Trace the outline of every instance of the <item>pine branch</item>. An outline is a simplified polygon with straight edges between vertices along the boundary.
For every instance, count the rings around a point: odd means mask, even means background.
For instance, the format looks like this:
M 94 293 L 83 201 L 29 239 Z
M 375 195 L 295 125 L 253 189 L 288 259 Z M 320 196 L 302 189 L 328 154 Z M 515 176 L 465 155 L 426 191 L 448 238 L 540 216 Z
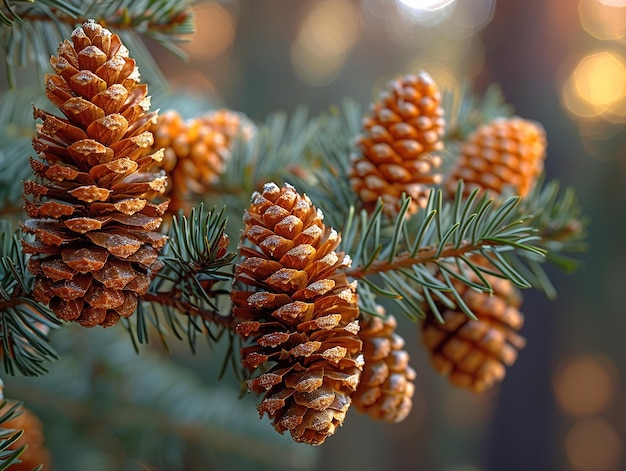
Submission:
M 36 376 L 48 372 L 43 363 L 58 359 L 57 354 L 51 346 L 47 333 L 52 328 L 57 327 L 60 323 L 47 307 L 33 300 L 32 293 L 33 279 L 27 269 L 26 255 L 21 249 L 20 241 L 26 237 L 20 232 L 14 232 L 7 221 L 1 220 L 0 225 L 0 339 L 4 368 L 7 373 L 11 375 L 18 373 L 29 376 Z
M 40 91 L 29 88 L 17 90 L 4 91 L 0 96 L 0 214 L 14 214 L 22 211 L 23 201 L 22 196 L 23 192 L 22 181 L 29 179 L 32 175 L 32 170 L 29 164 L 29 157 L 33 156 L 32 139 L 35 134 L 36 127 L 33 118 L 33 103 L 38 107 L 44 109 L 50 109 L 50 103 Z
M 459 301 L 462 309 L 469 315 L 474 315 L 462 302 L 454 286 L 457 280 L 480 291 L 491 292 L 492 288 L 483 274 L 489 274 L 508 278 L 519 287 L 528 288 L 532 286 L 522 274 L 507 262 L 503 255 L 510 252 L 527 252 L 536 257 L 545 256 L 545 250 L 534 244 L 538 229 L 529 224 L 530 217 L 516 210 L 520 202 L 519 197 L 511 197 L 497 207 L 487 194 L 478 199 L 478 189 L 471 193 L 468 198 L 462 200 L 462 188 L 453 202 L 444 201 L 441 190 L 432 192 L 427 208 L 410 219 L 405 216 L 411 200 L 405 196 L 400 213 L 391 224 L 382 213 L 382 201 L 371 215 L 362 210 L 359 220 L 351 216 L 346 222 L 343 233 L 344 241 L 342 247 L 353 257 L 353 266 L 345 271 L 348 276 L 362 281 L 378 295 L 397 299 L 401 309 L 411 318 L 424 315 L 423 303 L 433 304 L 434 298 L 450 303 L 445 294 L 449 293 Z M 436 266 L 444 275 L 444 282 L 432 276 L 431 271 Z M 460 262 L 467 268 L 456 270 L 449 269 L 447 264 Z M 479 277 L 480 282 L 474 282 L 466 274 L 468 269 Z M 476 263 L 472 258 L 480 254 L 481 264 Z M 379 276 L 382 283 L 373 282 L 373 276 Z
M 143 73 L 151 72 L 152 84 L 165 89 L 165 81 L 161 74 L 153 75 L 158 69 L 150 53 L 143 47 L 138 47 L 138 35 L 153 39 L 183 60 L 185 55 L 174 43 L 186 40 L 184 37 L 194 32 L 194 19 L 190 7 L 191 1 L 161 0 L 142 0 L 138 1 L 118 0 L 107 2 L 94 1 L 88 2 L 73 0 L 64 2 L 53 0 L 40 0 L 29 2 L 19 2 L 4 0 L 4 7 L 0 7 L 0 44 L 4 52 L 10 89 L 16 86 L 16 67 L 35 62 L 40 77 L 48 67 L 48 61 L 51 55 L 55 54 L 58 44 L 68 37 L 74 28 L 88 19 L 94 19 L 122 36 L 127 47 L 133 51 L 133 56 L 138 62 Z
M 588 219 L 582 215 L 582 210 L 577 200 L 575 192 L 571 187 L 561 191 L 559 182 L 554 180 L 546 183 L 543 176 L 528 197 L 523 199 L 518 209 L 520 214 L 531 215 L 528 223 L 537 228 L 537 239 L 534 244 L 546 251 L 546 257 L 537 257 L 532 254 L 524 252 L 520 253 L 514 252 L 506 254 L 507 261 L 535 287 L 541 290 L 551 299 L 557 298 L 557 294 L 544 267 L 548 263 L 568 273 L 572 273 L 580 268 L 580 262 L 570 255 L 586 251 L 589 247 L 586 241 L 587 233 Z
M 444 202 L 441 190 L 432 193 L 428 206 L 414 224 L 404 216 L 409 203 L 407 196 L 403 200 L 403 208 L 395 219 L 393 227 L 386 226 L 380 206 L 370 215 L 362 211 L 359 228 L 352 222 L 348 222 L 344 231 L 347 241 L 357 241 L 357 247 L 347 252 L 353 254 L 353 268 L 347 270 L 347 274 L 354 278 L 362 278 L 373 274 L 435 262 L 442 259 L 467 255 L 481 251 L 491 251 L 496 253 L 513 249 L 531 252 L 540 256 L 545 255 L 543 250 L 527 243 L 535 238 L 536 229 L 528 225 L 524 218 L 513 211 L 519 203 L 519 198 L 512 197 L 498 207 L 494 207 L 494 200 L 484 197 L 476 203 L 476 190 L 464 201 L 458 196 L 453 203 Z M 354 235 L 351 231 L 358 231 L 358 237 Z
M 333 227 L 340 227 L 349 216 L 350 208 L 358 208 L 361 201 L 351 187 L 348 172 L 348 167 L 351 153 L 354 152 L 353 141 L 360 131 L 362 115 L 361 106 L 355 101 L 347 99 L 342 102 L 341 106 L 334 106 L 327 112 L 318 117 L 319 127 L 310 146 L 312 164 L 307 172 L 295 175 L 292 180 L 295 185 L 312 199 L 323 212 L 329 225 Z
M 145 306 L 140 305 L 136 314 L 128 326 L 135 343 L 147 343 L 149 339 L 149 324 L 154 325 L 163 344 L 167 348 L 165 337 L 168 330 L 180 340 L 187 339 L 191 348 L 195 352 L 197 335 L 206 335 L 211 341 L 217 341 L 222 331 L 214 332 L 215 328 L 230 328 L 231 319 L 219 312 L 218 297 L 229 293 L 220 287 L 220 283 L 229 282 L 232 276 L 231 263 L 235 255 L 227 252 L 228 240 L 225 231 L 227 221 L 224 215 L 224 210 L 218 212 L 210 211 L 206 212 L 202 204 L 192 210 L 189 217 L 182 215 L 174 218 L 169 233 L 169 241 L 160 259 L 165 265 L 153 282 L 150 291 L 142 297 Z
M 258 190 L 269 181 L 274 181 L 279 184 L 290 178 L 293 173 L 307 166 L 307 150 L 318 128 L 317 121 L 309 119 L 307 108 L 301 107 L 289 119 L 285 113 L 275 113 L 268 116 L 264 123 L 257 123 L 257 133 L 250 139 L 236 139 L 233 144 L 231 161 L 213 190 L 217 195 L 234 195 L 239 202 L 247 202 L 249 195 Z M 241 214 L 243 207 L 236 207 L 237 213 Z
M 299 446 L 286 437 L 268 431 L 268 424 L 258 418 L 251 397 L 238 399 L 239 386 L 215 381 L 219 371 L 219 362 L 208 352 L 203 352 L 200 363 L 177 352 L 176 358 L 164 355 L 153 349 L 144 349 L 138 356 L 121 330 L 116 328 L 84 330 L 77 325 L 56 331 L 55 340 L 62 356 L 49 375 L 36 379 L 14 378 L 11 384 L 12 394 L 29 403 L 52 411 L 46 425 L 76 447 L 76 453 L 55 455 L 55 465 L 63 469 L 76 469 L 86 455 L 94 455 L 110 465 L 105 469 L 135 469 L 137 460 L 167 469 L 176 469 L 185 460 L 185 469 L 228 468 L 219 465 L 220 459 L 232 463 L 234 458 L 258 469 L 283 469 L 296 460 L 306 460 L 301 469 L 313 469 L 316 450 Z M 156 440 L 157 446 L 141 447 L 149 439 Z M 197 447 L 193 457 L 184 452 L 193 446 Z M 168 462 L 163 456 L 170 457 L 177 465 Z
M 469 83 L 465 82 L 460 85 L 458 90 L 444 90 L 442 100 L 447 122 L 445 139 L 447 147 L 456 141 L 463 141 L 481 125 L 489 122 L 498 117 L 504 117 L 513 115 L 513 107 L 506 102 L 501 89 L 497 84 L 493 84 L 488 87 L 482 96 L 476 95 Z

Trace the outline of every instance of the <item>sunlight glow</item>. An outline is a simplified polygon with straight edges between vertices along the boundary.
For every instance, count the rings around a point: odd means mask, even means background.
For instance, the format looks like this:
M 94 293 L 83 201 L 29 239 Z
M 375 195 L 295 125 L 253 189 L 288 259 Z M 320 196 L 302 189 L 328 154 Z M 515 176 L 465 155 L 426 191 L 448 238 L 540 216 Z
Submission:
M 601 106 L 610 104 L 622 98 L 626 90 L 626 66 L 620 57 L 608 51 L 602 51 L 597 53 L 589 55 L 582 59 L 576 68 L 573 75 L 577 90 L 581 97 L 593 104 Z
M 608 6 L 617 7 L 625 7 L 626 5 L 626 0 L 597 0 L 598 2 Z
M 300 26 L 298 34 L 290 49 L 290 57 L 292 65 L 300 79 L 309 85 L 316 86 L 323 86 L 333 81 L 341 72 L 346 58 L 356 41 L 359 31 L 358 16 L 352 5 L 344 0 L 321 0 L 308 13 Z
M 215 60 L 229 50 L 234 41 L 235 35 L 235 23 L 234 19 L 226 8 L 215 1 L 211 1 L 200 5 L 195 6 L 194 11 L 196 18 L 196 23 L 203 26 L 201 28 L 197 28 L 191 42 L 181 44 L 181 48 L 186 51 L 192 59 L 203 60 Z
M 606 40 L 618 40 L 626 37 L 626 0 L 623 0 L 622 5 L 617 5 L 618 1 L 611 4 L 594 0 L 581 0 L 578 5 L 578 10 L 581 24 L 585 31 L 596 38 Z
M 411 9 L 418 11 L 436 11 L 444 8 L 454 2 L 456 0 L 396 0 L 398 4 Z
M 566 454 L 569 462 L 576 470 L 585 471 L 606 471 L 618 469 L 623 469 L 618 466 L 623 454 L 623 444 L 621 438 L 610 423 L 604 419 L 595 417 L 578 421 L 567 434 L 565 441 Z

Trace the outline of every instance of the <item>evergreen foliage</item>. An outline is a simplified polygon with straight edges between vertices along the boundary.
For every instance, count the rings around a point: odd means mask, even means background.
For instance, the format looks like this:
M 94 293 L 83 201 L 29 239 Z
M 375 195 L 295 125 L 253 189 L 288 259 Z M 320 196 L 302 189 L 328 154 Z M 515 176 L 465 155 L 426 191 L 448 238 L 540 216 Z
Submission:
M 191 213 L 174 215 L 168 229 L 168 242 L 160 256 L 163 267 L 139 302 L 136 313 L 116 328 L 89 331 L 60 323 L 46 306 L 32 299 L 33 279 L 20 240 L 27 238 L 17 226 L 23 219 L 21 182 L 32 176 L 28 160 L 34 153 L 30 143 L 35 131 L 31 104 L 46 109 L 44 90 L 11 89 L 0 96 L 0 338 L 6 383 L 15 382 L 13 393 L 51 394 L 63 410 L 71 410 L 76 421 L 87 420 L 87 410 L 98 405 L 99 428 L 123 429 L 138 456 L 152 441 L 168 441 L 168 457 L 147 454 L 142 458 L 182 463 L 185 447 L 194 440 L 224 449 L 219 453 L 249 453 L 242 459 L 273 466 L 310 452 L 275 434 L 266 434 L 262 425 L 239 412 L 245 402 L 235 398 L 243 387 L 229 295 L 242 223 L 241 217 L 250 200 L 267 182 L 291 183 L 323 212 L 325 223 L 341 234 L 340 250 L 350 256 L 353 265 L 343 270 L 350 280 L 358 280 L 359 306 L 363 315 L 378 315 L 377 305 L 387 297 L 412 321 L 432 314 L 443 323 L 439 306 L 456 307 L 475 317 L 454 286 L 458 281 L 486 294 L 493 290 L 485 274 L 507 279 L 518 287 L 538 289 L 553 299 L 557 294 L 550 280 L 550 265 L 570 273 L 579 267 L 573 255 L 586 249 L 586 219 L 582 214 L 574 189 L 561 189 L 559 183 L 542 178 L 527 198 L 512 195 L 497 200 L 478 190 L 463 198 L 462 181 L 454 199 L 448 201 L 440 188 L 433 188 L 426 209 L 408 217 L 409 198 L 405 196 L 396 217 L 383 213 L 381 200 L 371 213 L 364 209 L 347 178 L 354 138 L 361 130 L 362 105 L 348 99 L 315 118 L 302 107 L 289 117 L 279 111 L 256 125 L 255 135 L 234 139 L 231 162 L 212 189 L 200 198 Z M 6 0 L 0 8 L 0 37 L 9 84 L 15 88 L 17 68 L 36 66 L 42 83 L 50 56 L 76 25 L 91 17 L 108 26 L 121 37 L 150 84 L 150 94 L 165 93 L 163 79 L 139 36 L 152 38 L 179 55 L 176 42 L 194 30 L 190 2 L 163 0 L 92 2 L 39 0 L 27 3 Z M 443 93 L 448 123 L 444 155 L 453 160 L 455 145 L 482 124 L 498 116 L 508 116 L 513 112 L 495 85 L 477 98 L 466 83 L 461 89 Z M 223 377 L 223 381 L 209 387 L 196 380 L 174 359 L 165 357 L 161 349 L 176 358 L 182 343 L 199 355 L 208 354 L 199 339 L 204 338 L 212 351 L 205 380 Z M 0 436 L 0 471 L 16 460 L 22 450 L 8 450 L 21 433 L 3 430 Z M 193 98 L 169 101 L 194 110 Z M 122 391 L 108 391 L 107 380 L 117 381 Z M 92 443 L 84 445 L 100 456 L 105 452 Z M 90 462 L 86 452 L 70 465 Z M 0 418 L 0 426 L 11 417 L 12 409 Z M 110 408 L 118 405 L 121 409 L 109 417 Z M 112 404 L 111 397 L 120 397 L 121 404 Z M 477 254 L 488 264 L 474 262 Z M 131 339 L 119 334 L 125 328 Z M 232 448 L 242 440 L 247 446 Z

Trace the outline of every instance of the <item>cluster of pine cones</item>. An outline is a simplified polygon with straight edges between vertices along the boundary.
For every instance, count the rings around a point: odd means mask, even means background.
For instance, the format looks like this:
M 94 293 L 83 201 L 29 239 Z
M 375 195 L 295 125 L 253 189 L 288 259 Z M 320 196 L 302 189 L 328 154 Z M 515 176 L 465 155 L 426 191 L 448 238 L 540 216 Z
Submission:
M 476 188 L 487 192 L 497 201 L 506 194 L 528 195 L 543 170 L 546 148 L 545 132 L 540 124 L 515 116 L 498 118 L 483 124 L 458 145 L 453 164 L 444 176 L 442 170 L 442 154 L 446 141 L 446 124 L 439 90 L 430 76 L 424 72 L 390 81 L 363 121 L 363 133 L 357 139 L 357 149 L 352 158 L 350 171 L 351 183 L 366 207 L 371 208 L 379 197 L 384 201 L 383 211 L 392 216 L 399 211 L 401 194 L 405 193 L 413 198 L 408 214 L 414 214 L 426 205 L 434 184 L 441 183 L 448 199 L 455 199 L 459 179 L 464 181 L 464 197 Z M 511 280 L 485 275 L 494 293 L 479 292 L 459 282 L 456 289 L 463 301 L 478 317 L 473 321 L 460 309 L 450 309 L 438 300 L 437 305 L 446 322 L 439 323 L 432 314 L 422 321 L 422 340 L 432 358 L 432 365 L 454 384 L 478 392 L 485 391 L 505 376 L 505 365 L 512 365 L 525 342 L 516 332 L 523 326 L 524 317 L 518 309 L 523 298 Z M 449 270 L 461 270 L 474 282 L 479 278 L 468 269 L 463 271 L 463 265 L 449 264 Z M 489 267 L 489 261 L 476 256 L 472 262 Z M 437 270 L 434 275 L 443 281 L 443 274 Z
M 146 85 L 141 84 L 135 63 L 118 37 L 91 20 L 75 30 L 51 61 L 55 74 L 46 76 L 46 96 L 65 116 L 61 118 L 37 108 L 34 115 L 42 120 L 33 143 L 39 158 L 30 160 L 38 181 L 24 182 L 26 212 L 30 218 L 22 225 L 35 239 L 23 241 L 24 251 L 32 255 L 28 266 L 35 278 L 34 297 L 49 306 L 59 318 L 89 326 L 108 326 L 134 313 L 138 302 L 162 266 L 158 253 L 167 242 L 160 225 L 170 212 L 184 210 L 217 179 L 230 158 L 230 144 L 238 133 L 251 138 L 255 127 L 240 115 L 223 110 L 185 121 L 174 110 L 160 116 L 150 111 Z M 357 284 L 343 273 L 351 263 L 349 255 L 337 251 L 342 235 L 323 223 L 323 215 L 308 198 L 289 185 L 268 184 L 254 195 L 245 216 L 231 299 L 237 333 L 248 342 L 241 352 L 242 364 L 255 376 L 247 382 L 250 390 L 263 395 L 258 411 L 269 416 L 277 432 L 289 431 L 294 440 L 319 445 L 342 424 L 350 404 L 374 418 L 394 422 L 403 420 L 411 409 L 416 373 L 411 367 L 393 316 L 380 307 L 380 316 L 366 316 L 358 311 Z M 460 177 L 468 190 L 476 186 L 497 196 L 510 189 L 525 197 L 542 171 L 546 140 L 541 125 L 516 117 L 498 119 L 482 126 L 462 144 L 455 164 L 446 176 L 441 173 L 446 127 L 439 89 L 429 75 L 423 72 L 393 80 L 363 119 L 363 130 L 350 163 L 350 184 L 368 209 L 381 197 L 388 216 L 396 215 L 403 192 L 413 198 L 408 216 L 424 208 L 431 190 L 441 183 L 452 199 Z M 492 277 L 493 296 L 460 285 L 457 290 L 479 319 L 473 321 L 460 310 L 441 307 L 445 324 L 429 316 L 422 323 L 422 337 L 436 368 L 457 385 L 480 393 L 501 379 L 525 341 L 517 333 L 523 322 L 520 294 L 508 280 Z
M 323 223 L 323 215 L 308 198 L 289 185 L 267 184 L 253 199 L 246 212 L 232 298 L 238 333 L 249 342 L 241 351 L 243 366 L 256 375 L 247 382 L 250 390 L 263 395 L 257 411 L 268 416 L 279 433 L 289 432 L 295 441 L 319 445 L 341 425 L 351 404 L 374 418 L 394 422 L 402 421 L 411 410 L 416 373 L 409 365 L 403 339 L 396 332 L 396 320 L 381 307 L 379 317 L 359 314 L 356 282 L 349 282 L 342 270 L 351 264 L 348 255 L 336 252 L 341 235 Z M 496 198 L 510 190 L 525 197 L 544 168 L 545 135 L 539 124 L 516 117 L 499 119 L 482 126 L 461 145 L 456 163 L 445 178 L 441 171 L 446 126 L 439 89 L 426 72 L 393 80 L 363 119 L 363 134 L 357 138 L 357 148 L 350 161 L 350 183 L 366 209 L 372 209 L 380 197 L 384 201 L 383 211 L 391 217 L 398 213 L 403 192 L 413 198 L 407 214 L 411 216 L 424 207 L 435 185 L 443 184 L 449 198 L 454 198 L 458 179 L 465 179 L 467 189 L 478 187 Z M 430 314 L 422 322 L 422 339 L 436 369 L 448 377 L 451 383 L 478 393 L 487 390 L 504 377 L 506 365 L 511 365 L 526 341 L 516 332 L 522 327 L 521 294 L 508 279 L 486 275 L 494 293 L 480 292 L 460 283 L 455 289 L 478 318 L 472 321 L 462 310 L 439 305 L 445 322 L 441 324 Z M 489 265 L 479 257 L 473 263 Z

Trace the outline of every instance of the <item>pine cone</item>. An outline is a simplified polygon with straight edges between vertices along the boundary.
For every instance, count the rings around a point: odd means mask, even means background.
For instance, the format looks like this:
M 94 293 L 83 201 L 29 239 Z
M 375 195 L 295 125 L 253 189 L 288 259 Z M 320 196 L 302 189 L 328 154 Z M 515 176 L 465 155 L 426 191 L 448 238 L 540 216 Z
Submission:
M 493 288 L 493 295 L 478 291 L 460 282 L 455 282 L 455 286 L 463 300 L 476 316 L 478 320 L 473 320 L 459 309 L 447 309 L 441 302 L 437 303 L 444 320 L 443 324 L 437 321 L 433 315 L 427 315 L 422 324 L 422 341 L 430 353 L 433 366 L 439 372 L 446 376 L 453 385 L 479 393 L 491 388 L 495 383 L 502 380 L 507 372 L 505 366 L 512 366 L 516 360 L 518 351 L 525 346 L 525 339 L 516 333 L 524 323 L 524 315 L 518 310 L 522 300 L 521 294 L 510 280 L 488 275 L 484 275 Z M 478 283 L 478 277 L 468 269 L 465 275 Z M 441 279 L 441 274 L 436 275 Z
M 49 100 L 63 112 L 65 119 L 35 108 L 35 117 L 43 119 L 32 144 L 41 160 L 31 159 L 32 168 L 42 183 L 31 181 L 24 182 L 25 209 L 30 219 L 24 222 L 24 230 L 35 235 L 34 242 L 22 241 L 25 252 L 33 254 L 29 264 L 30 271 L 35 275 L 34 296 L 39 302 L 48 303 L 59 319 L 78 322 L 87 327 L 98 325 L 109 326 L 135 312 L 138 295 L 146 293 L 152 278 L 162 265 L 157 252 L 165 245 L 166 237 L 158 232 L 167 203 L 153 204 L 145 198 L 163 190 L 166 177 L 148 171 L 164 154 L 148 154 L 154 140 L 149 130 L 156 113 L 148 113 L 147 85 L 139 84 L 139 74 L 134 62 L 118 37 L 93 21 L 88 21 L 72 32 L 72 42 L 65 41 L 58 47 L 58 56 L 50 59 L 56 75 L 46 75 L 46 93 Z
M 413 214 L 426 205 L 432 186 L 441 183 L 442 177 L 438 170 L 443 160 L 434 152 L 442 149 L 445 122 L 439 89 L 430 76 L 423 71 L 416 75 L 411 75 L 389 82 L 387 89 L 372 106 L 370 112 L 363 120 L 363 135 L 357 137 L 358 153 L 351 156 L 350 182 L 366 207 L 372 210 L 380 196 L 385 204 L 384 211 L 391 215 L 398 213 L 402 196 L 404 192 L 413 199 L 408 214 Z
M 240 288 L 232 290 L 233 314 L 238 322 L 236 330 L 241 336 L 250 340 L 252 344 L 241 349 L 242 363 L 250 372 L 260 369 L 263 373 L 248 381 L 249 389 L 264 396 L 257 409 L 262 417 L 266 412 L 279 434 L 288 430 L 295 441 L 319 445 L 342 424 L 351 402 L 350 396 L 357 387 L 362 367 L 361 342 L 358 336 L 356 282 L 350 284 L 341 270 L 350 264 L 350 258 L 334 252 L 340 241 L 340 235 L 323 224 L 321 211 L 317 210 L 307 196 L 300 195 L 291 185 L 278 186 L 272 183 L 266 184 L 261 194 L 255 193 L 249 209 L 244 216 L 245 227 L 240 247 L 241 261 L 236 265 L 235 282 Z
M 20 455 L 19 459 L 22 463 L 16 463 L 9 466 L 5 471 L 30 471 L 40 465 L 43 465 L 42 471 L 49 471 L 51 465 L 50 454 L 48 450 L 44 445 L 44 438 L 42 424 L 38 417 L 33 412 L 22 406 L 16 410 L 21 412 L 20 415 L 16 416 L 0 425 L 4 429 L 11 429 L 15 431 L 23 430 L 23 434 L 18 440 L 9 446 L 9 450 L 14 450 L 26 445 L 27 447 L 24 452 Z M 6 405 L 0 410 L 0 415 L 6 413 L 9 409 L 15 405 L 15 401 L 7 401 Z
M 518 196 L 525 197 L 533 187 L 537 178 L 543 171 L 546 148 L 546 138 L 544 129 L 539 123 L 516 117 L 510 118 L 498 118 L 480 127 L 461 144 L 460 155 L 445 182 L 445 188 L 452 199 L 455 195 L 459 178 L 464 180 L 464 196 L 468 195 L 476 187 L 494 192 L 496 197 L 500 195 L 510 186 Z
M 415 388 L 413 382 L 416 377 L 416 373 L 409 365 L 409 354 L 403 349 L 405 340 L 396 333 L 397 321 L 391 314 L 384 317 L 369 316 L 361 319 L 359 336 L 363 342 L 363 354 L 365 363 L 357 391 L 351 396 L 356 409 L 375 419 L 379 419 L 393 423 L 400 422 L 406 418 L 412 409 L 412 400 Z M 385 315 L 384 310 L 381 305 L 381 316 Z
M 244 138 L 249 139 L 255 132 L 254 125 L 244 115 L 227 110 L 219 110 L 184 121 L 178 112 L 171 110 L 162 114 L 152 128 L 155 138 L 154 150 L 164 148 L 165 158 L 161 166 L 171 177 L 165 193 L 171 198 L 168 213 L 174 215 L 180 210 L 187 213 L 191 207 L 195 196 L 201 195 L 210 189 L 215 183 L 231 158 L 232 141 L 241 133 Z
M 242 113 L 226 109 L 219 109 L 208 113 L 202 117 L 203 121 L 217 131 L 226 136 L 228 145 L 231 146 L 234 139 L 240 136 L 245 140 L 251 140 L 257 131 L 255 125 L 247 116 Z

